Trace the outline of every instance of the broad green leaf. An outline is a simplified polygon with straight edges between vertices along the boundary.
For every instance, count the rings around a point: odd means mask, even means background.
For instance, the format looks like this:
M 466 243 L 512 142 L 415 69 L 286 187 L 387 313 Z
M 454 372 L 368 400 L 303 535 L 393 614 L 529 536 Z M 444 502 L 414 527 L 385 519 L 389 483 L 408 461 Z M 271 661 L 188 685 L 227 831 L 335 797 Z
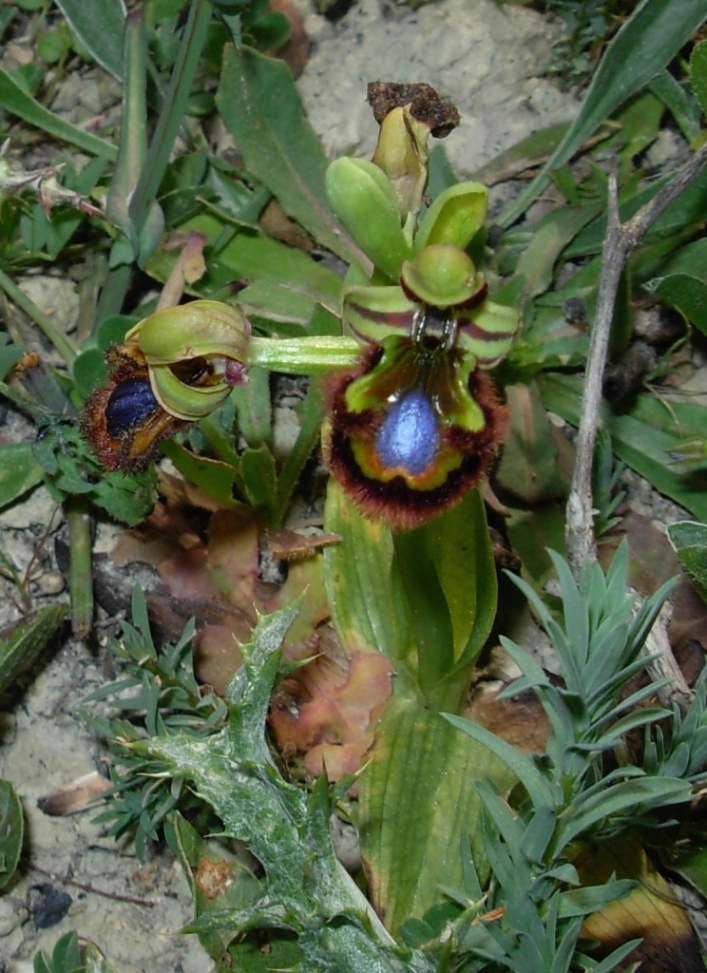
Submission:
M 34 457 L 32 443 L 6 443 L 0 445 L 0 509 L 10 504 L 40 483 L 43 478 L 43 470 Z
M 96 61 L 117 80 L 122 79 L 122 36 L 126 14 L 123 0 L 91 0 L 90 4 L 82 0 L 55 0 L 56 4 L 62 12 L 71 29 L 81 43 Z
M 697 522 L 681 521 L 668 526 L 667 530 L 669 539 L 675 550 L 682 568 L 703 600 L 707 602 L 707 525 Z
M 661 269 L 661 276 L 649 281 L 644 285 L 646 289 L 662 301 L 678 310 L 704 334 L 707 334 L 707 238 L 703 237 L 679 250 Z
M 304 327 L 314 317 L 319 304 L 338 315 L 340 291 L 343 285 L 342 278 L 302 251 L 287 246 L 249 227 L 239 227 L 236 231 L 212 214 L 203 213 L 178 226 L 180 232 L 198 231 L 206 236 L 212 249 L 203 285 L 210 290 L 230 287 L 234 279 L 245 279 L 253 283 L 239 295 L 239 303 L 243 303 L 247 313 L 254 313 L 277 320 L 292 320 Z M 166 280 L 177 257 L 161 249 L 148 261 L 147 270 L 159 280 Z M 224 245 L 220 241 L 225 231 L 229 238 Z
M 515 273 L 525 280 L 523 297 L 526 301 L 547 290 L 553 280 L 555 263 L 567 245 L 583 227 L 587 225 L 601 210 L 602 204 L 597 201 L 581 207 L 556 208 L 541 219 L 536 228 L 530 245 L 519 259 Z
M 394 935 L 408 918 L 421 918 L 429 908 L 442 900 L 441 886 L 459 886 L 462 882 L 462 838 L 469 835 L 475 863 L 483 861 L 480 826 L 480 803 L 474 787 L 479 779 L 492 779 L 502 791 L 511 785 L 513 777 L 487 748 L 459 733 L 445 719 L 414 702 L 393 698 L 380 722 L 369 765 L 364 772 L 359 783 L 359 809 L 362 850 L 369 880 L 369 890 L 375 906 Z
M 457 709 L 465 695 L 474 665 L 490 633 L 496 615 L 497 601 L 497 578 L 486 518 L 484 503 L 479 490 L 471 490 L 460 503 L 424 527 L 426 545 L 436 577 L 442 604 L 449 619 L 450 641 L 448 649 L 440 644 L 428 644 L 427 649 L 442 658 L 449 656 L 446 667 L 437 669 L 439 684 L 431 688 L 431 702 L 439 709 Z M 418 666 L 422 665 L 422 647 L 418 642 Z M 410 611 L 420 610 L 420 604 L 410 601 Z M 410 566 L 413 572 L 417 569 L 414 560 Z M 424 604 L 431 604 L 428 596 Z
M 64 142 L 75 146 L 91 155 L 101 156 L 114 162 L 117 154 L 115 146 L 67 122 L 44 107 L 16 83 L 10 73 L 0 69 L 0 106 L 6 111 L 21 118 L 26 122 Z
M 547 184 L 549 172 L 567 162 L 580 148 L 585 141 L 618 107 L 643 88 L 670 62 L 704 21 L 706 16 L 704 0 L 682 0 L 677 4 L 672 0 L 643 0 L 608 45 L 588 90 L 579 113 L 563 139 L 539 174 L 512 204 L 500 216 L 499 223 L 506 227 L 518 219 Z
M 31 669 L 49 642 L 59 631 L 68 613 L 68 605 L 49 605 L 39 610 L 18 623 L 10 632 L 0 639 L 0 693 L 4 692 L 24 673 Z
M 248 169 L 271 190 L 287 213 L 294 218 L 323 245 L 349 263 L 360 262 L 362 255 L 334 219 L 327 204 L 324 183 L 327 160 L 321 145 L 307 120 L 289 68 L 282 62 L 243 47 L 238 51 L 228 47 L 225 51 L 217 104 L 224 121 L 236 140 Z
M 11 782 L 0 779 L 0 889 L 4 888 L 13 876 L 18 864 L 22 849 L 24 830 L 24 821 L 21 803 Z
M 690 59 L 691 82 L 692 88 L 702 110 L 703 114 L 707 115 L 707 41 L 703 40 L 694 46 Z
M 379 522 L 375 522 L 359 515 L 335 480 L 328 483 L 325 511 L 325 531 L 337 534 L 342 542 L 324 549 L 326 586 L 333 621 L 342 645 L 382 652 L 398 669 L 397 681 L 405 677 L 406 653 L 410 637 L 406 602 L 399 582 L 392 570 L 394 552 L 391 532 Z
M 629 408 L 622 412 L 615 412 L 607 402 L 602 405 L 601 420 L 611 437 L 615 453 L 658 490 L 689 511 L 700 520 L 707 521 L 707 474 L 699 469 L 687 475 L 671 464 L 670 454 L 686 439 L 698 439 L 704 437 L 705 407 L 689 403 L 672 401 L 666 403 L 653 396 L 639 394 Z M 539 377 L 539 383 L 546 407 L 574 425 L 578 425 L 581 394 L 581 377 L 555 374 Z

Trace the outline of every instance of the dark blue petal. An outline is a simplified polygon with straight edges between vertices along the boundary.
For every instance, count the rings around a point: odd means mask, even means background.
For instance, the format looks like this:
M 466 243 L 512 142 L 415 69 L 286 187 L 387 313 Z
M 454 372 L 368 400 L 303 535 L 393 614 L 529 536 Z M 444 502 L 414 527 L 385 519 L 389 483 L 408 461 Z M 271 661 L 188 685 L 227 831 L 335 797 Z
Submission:
M 128 379 L 117 385 L 106 406 L 106 425 L 109 435 L 115 437 L 125 432 L 133 430 L 146 420 L 160 408 L 147 379 Z
M 413 390 L 400 398 L 390 409 L 377 436 L 376 451 L 383 466 L 388 469 L 400 469 L 412 476 L 421 475 L 435 460 L 439 449 L 440 435 L 436 413 L 427 397 L 420 390 Z

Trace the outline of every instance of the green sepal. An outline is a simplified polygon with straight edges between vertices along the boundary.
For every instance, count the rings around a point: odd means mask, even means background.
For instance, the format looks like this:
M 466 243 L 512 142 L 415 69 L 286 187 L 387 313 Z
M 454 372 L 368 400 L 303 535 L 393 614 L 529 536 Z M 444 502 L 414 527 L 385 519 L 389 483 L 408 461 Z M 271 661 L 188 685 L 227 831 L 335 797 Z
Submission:
M 332 208 L 347 230 L 379 270 L 393 280 L 397 280 L 402 262 L 412 256 L 412 248 L 405 238 L 401 225 L 397 198 L 390 180 L 380 168 L 369 161 L 342 157 L 331 163 L 327 170 L 325 182 L 327 194 Z
M 170 364 L 198 357 L 223 357 L 242 362 L 246 360 L 250 335 L 250 325 L 242 312 L 232 305 L 210 300 L 198 300 L 184 305 L 161 309 L 143 320 L 126 334 L 126 342 L 136 341 L 149 366 Z
M 449 188 L 444 191 L 436 198 L 423 218 L 415 238 L 415 249 L 419 252 L 426 246 L 439 243 L 452 243 L 462 249 L 466 248 L 483 224 L 487 212 L 488 191 L 482 184 L 473 182 L 463 182 Z

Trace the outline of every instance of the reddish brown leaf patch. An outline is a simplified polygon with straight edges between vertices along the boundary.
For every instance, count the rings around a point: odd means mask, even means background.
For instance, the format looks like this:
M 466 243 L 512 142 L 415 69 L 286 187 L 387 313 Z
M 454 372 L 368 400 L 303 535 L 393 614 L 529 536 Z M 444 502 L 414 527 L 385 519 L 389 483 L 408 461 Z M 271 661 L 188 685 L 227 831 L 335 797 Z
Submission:
M 392 666 L 380 653 L 356 652 L 349 660 L 348 671 L 324 655 L 320 655 L 297 672 L 296 676 L 284 681 L 274 695 L 269 721 L 278 747 L 284 754 L 304 753 L 304 769 L 313 777 L 325 770 L 330 780 L 338 780 L 359 770 L 365 755 L 373 743 L 375 726 L 391 693 Z

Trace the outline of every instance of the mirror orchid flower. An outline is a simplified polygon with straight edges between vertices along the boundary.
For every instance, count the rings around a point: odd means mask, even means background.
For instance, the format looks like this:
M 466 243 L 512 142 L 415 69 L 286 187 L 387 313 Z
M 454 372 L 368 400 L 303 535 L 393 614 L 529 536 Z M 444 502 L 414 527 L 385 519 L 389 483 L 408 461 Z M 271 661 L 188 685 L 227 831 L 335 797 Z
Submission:
M 82 412 L 82 428 L 94 451 L 106 469 L 135 472 L 145 468 L 155 457 L 159 442 L 211 413 L 222 403 L 233 387 L 246 380 L 245 368 L 250 338 L 250 324 L 239 309 L 221 302 L 201 300 L 159 310 L 141 321 L 127 333 L 122 344 L 114 346 L 107 352 L 106 359 L 109 369 L 109 384 L 93 391 Z
M 324 454 L 332 473 L 364 514 L 385 520 L 392 529 L 410 529 L 449 507 L 479 482 L 492 463 L 503 439 L 507 413 L 488 374 L 508 353 L 520 320 L 517 311 L 489 300 L 487 280 L 465 251 L 484 223 L 488 191 L 478 183 L 463 182 L 441 193 L 418 220 L 419 159 L 427 160 L 425 125 L 401 124 L 399 105 L 383 118 L 375 157 L 394 169 L 398 184 L 375 162 L 339 158 L 328 168 L 327 187 L 333 209 L 375 266 L 367 283 L 359 283 L 360 273 L 351 274 L 341 300 L 344 327 L 366 346 L 356 366 L 331 378 L 327 386 L 328 421 L 324 438 Z M 400 160 L 413 159 L 410 183 L 417 190 L 403 195 Z

